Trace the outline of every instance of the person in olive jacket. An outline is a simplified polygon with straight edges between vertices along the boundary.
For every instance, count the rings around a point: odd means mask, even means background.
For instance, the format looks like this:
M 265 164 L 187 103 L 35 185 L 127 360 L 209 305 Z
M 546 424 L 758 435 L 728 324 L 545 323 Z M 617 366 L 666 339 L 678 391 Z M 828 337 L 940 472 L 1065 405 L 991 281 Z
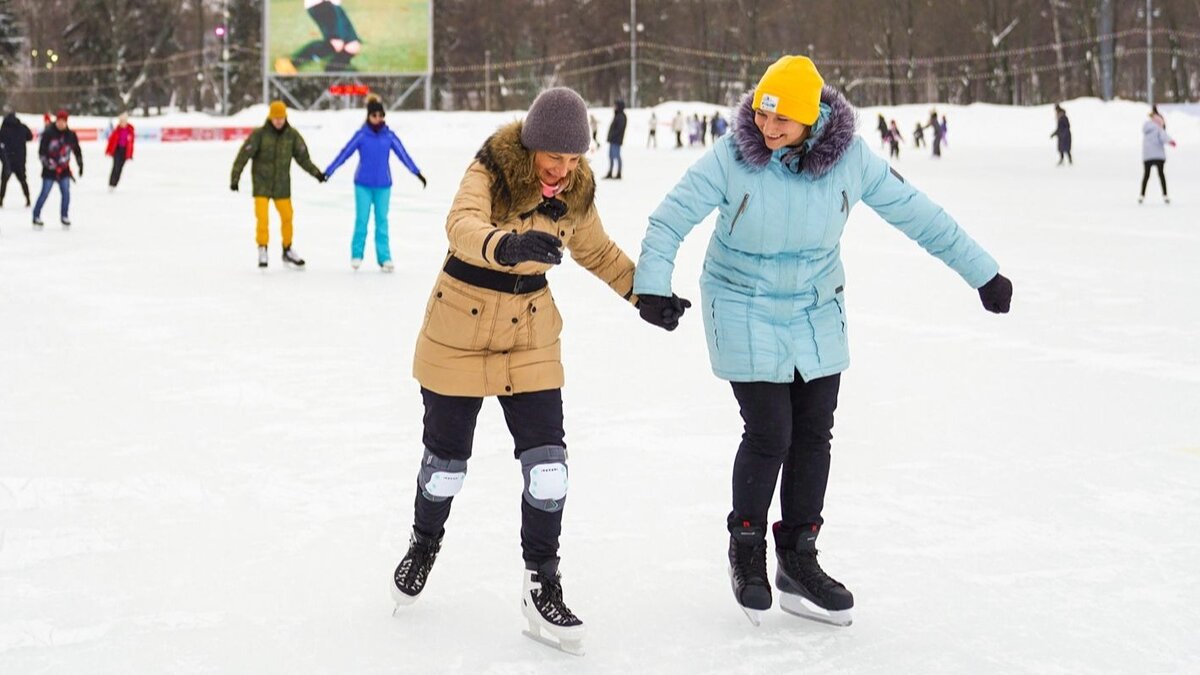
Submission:
M 560 333 L 563 321 L 547 283 L 546 272 L 561 262 L 564 246 L 575 260 L 631 304 L 634 263 L 605 233 L 594 200 L 596 181 L 585 157 L 591 141 L 586 104 L 574 90 L 561 87 L 542 91 L 523 120 L 503 126 L 486 141 L 465 174 L 446 221 L 450 251 L 435 284 L 416 345 L 413 372 L 420 385 L 425 408 L 423 450 L 417 482 L 414 523 L 409 550 L 395 571 L 392 595 L 399 606 L 413 603 L 422 591 L 441 544 L 453 499 L 462 487 L 471 455 L 476 419 L 485 397 L 497 397 L 508 423 L 523 476 L 521 542 L 525 565 L 523 611 L 532 628 L 547 631 L 564 645 L 581 641 L 585 626 L 564 604 L 558 572 L 558 546 L 567 487 L 567 452 L 564 440 Z
M 306 262 L 292 249 L 293 229 L 293 211 L 291 203 L 290 169 L 293 159 L 307 172 L 322 183 L 326 181 L 324 173 L 311 161 L 307 145 L 299 132 L 288 123 L 286 105 L 278 100 L 270 103 L 268 121 L 244 142 L 233 165 L 230 188 L 238 192 L 240 176 L 247 162 L 252 161 L 251 167 L 255 208 L 259 267 L 267 267 L 267 247 L 269 240 L 269 226 L 268 203 L 273 200 L 282 222 L 281 227 L 284 264 L 302 269 Z
M 0 181 L 0 206 L 3 205 L 8 183 L 11 176 L 16 176 L 24 195 L 26 208 L 31 205 L 26 169 L 26 143 L 33 141 L 33 134 L 29 127 L 20 122 L 15 113 L 9 112 L 0 124 L 0 147 L 4 148 L 0 154 L 0 161 L 3 165 Z

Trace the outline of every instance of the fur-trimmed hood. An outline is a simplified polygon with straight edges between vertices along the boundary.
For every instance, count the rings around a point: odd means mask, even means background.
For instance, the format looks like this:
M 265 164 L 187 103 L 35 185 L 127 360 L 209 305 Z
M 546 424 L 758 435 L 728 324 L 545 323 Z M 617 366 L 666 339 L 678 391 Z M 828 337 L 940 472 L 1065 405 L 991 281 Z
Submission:
M 821 96 L 820 115 L 812 128 L 809 138 L 798 148 L 782 149 L 773 153 L 766 145 L 763 136 L 754 121 L 753 91 L 744 95 L 735 113 L 734 141 L 738 160 L 755 169 L 764 169 L 777 152 L 785 166 L 794 167 L 796 171 L 818 178 L 826 174 L 838 163 L 853 141 L 858 123 L 856 111 L 834 87 L 824 86 Z
M 503 126 L 487 139 L 476 155 L 476 159 L 491 173 L 494 178 L 491 188 L 493 214 L 500 219 L 512 214 L 522 212 L 534 207 L 542 200 L 541 182 L 533 169 L 532 152 L 520 143 L 522 122 L 518 121 Z M 569 177 L 569 186 L 557 196 L 567 204 L 570 213 L 583 214 L 593 204 L 595 192 L 594 178 L 586 157 L 581 157 L 579 164 Z

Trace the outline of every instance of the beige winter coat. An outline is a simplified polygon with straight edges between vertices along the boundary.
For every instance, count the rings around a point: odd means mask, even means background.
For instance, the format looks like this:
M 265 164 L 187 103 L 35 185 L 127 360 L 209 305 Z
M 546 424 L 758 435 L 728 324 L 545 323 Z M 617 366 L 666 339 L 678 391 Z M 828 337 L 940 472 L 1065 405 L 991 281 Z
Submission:
M 564 382 L 559 336 L 563 324 L 549 286 L 533 293 L 515 295 L 472 286 L 441 272 L 428 302 L 425 319 L 416 345 L 413 374 L 422 386 L 442 395 L 483 397 L 561 388 Z M 559 236 L 573 259 L 630 302 L 637 301 L 632 294 L 634 263 L 605 233 L 594 204 L 595 182 L 585 158 L 569 177 L 570 185 L 558 195 L 569 210 L 557 223 L 534 210 L 542 199 L 540 183 L 532 167 L 532 153 L 520 144 L 520 121 L 501 128 L 487 140 L 466 172 L 446 220 L 451 255 L 472 265 L 515 274 L 542 274 L 554 266 L 528 261 L 509 268 L 495 261 L 495 248 L 508 232 L 520 233 L 535 229 Z

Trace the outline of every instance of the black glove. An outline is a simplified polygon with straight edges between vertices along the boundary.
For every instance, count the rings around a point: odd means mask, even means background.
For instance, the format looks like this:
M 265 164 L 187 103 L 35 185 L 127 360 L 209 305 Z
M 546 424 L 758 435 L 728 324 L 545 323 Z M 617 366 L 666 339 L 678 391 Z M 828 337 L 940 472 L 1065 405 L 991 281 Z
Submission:
M 993 313 L 1009 313 L 1013 287 L 1011 281 L 998 272 L 994 277 L 981 287 L 978 290 L 984 308 Z
M 562 260 L 562 243 L 559 238 L 544 232 L 531 230 L 521 234 L 514 233 L 505 235 L 495 248 L 495 259 L 503 265 L 512 266 L 521 262 L 530 261 L 558 265 Z
M 427 187 L 427 183 L 426 179 L 421 173 L 417 173 L 416 176 L 418 180 L 422 183 L 423 189 Z
M 321 174 L 315 177 L 317 179 L 319 183 L 324 183 L 328 181 L 329 177 L 327 174 Z
M 79 167 L 79 177 L 82 178 L 83 176 L 84 170 L 82 164 Z
M 640 295 L 637 306 L 642 319 L 654 325 L 672 332 L 678 325 L 679 320 L 683 315 L 686 309 L 691 307 L 691 302 L 672 293 L 670 297 L 654 295 Z
M 240 191 L 239 190 L 239 186 L 237 182 L 231 182 L 230 187 L 231 191 L 236 192 Z

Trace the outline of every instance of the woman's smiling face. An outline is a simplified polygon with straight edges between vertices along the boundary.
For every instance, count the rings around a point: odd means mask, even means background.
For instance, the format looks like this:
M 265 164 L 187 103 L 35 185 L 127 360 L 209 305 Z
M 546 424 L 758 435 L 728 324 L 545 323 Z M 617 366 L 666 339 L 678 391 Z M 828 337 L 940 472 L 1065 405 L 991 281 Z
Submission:
M 778 114 L 757 109 L 755 113 L 755 124 L 762 133 L 767 147 L 773 151 L 783 147 L 796 145 L 806 139 L 810 127 Z

